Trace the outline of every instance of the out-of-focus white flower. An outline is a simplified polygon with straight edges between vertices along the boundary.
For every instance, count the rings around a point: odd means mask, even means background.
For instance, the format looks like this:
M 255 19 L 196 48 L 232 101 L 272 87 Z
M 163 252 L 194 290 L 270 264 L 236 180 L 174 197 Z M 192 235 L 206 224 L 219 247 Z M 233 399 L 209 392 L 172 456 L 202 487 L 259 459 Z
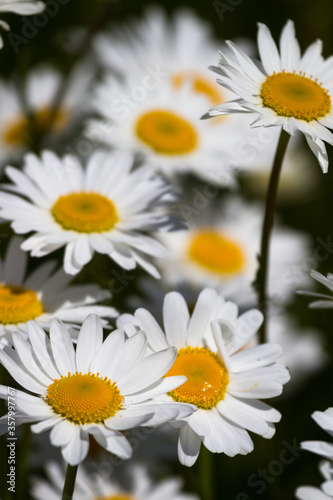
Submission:
M 173 180 L 177 175 L 190 172 L 211 183 L 226 186 L 234 186 L 234 172 L 232 168 L 233 153 L 239 141 L 239 136 L 246 127 L 246 123 L 240 122 L 237 117 L 232 117 L 213 126 L 211 122 L 199 120 L 202 107 L 208 104 L 208 97 L 189 90 L 187 85 L 175 89 L 169 81 L 162 81 L 149 91 L 142 86 L 138 86 L 138 76 L 131 75 L 124 81 L 120 81 L 110 74 L 96 87 L 93 105 L 102 120 L 89 120 L 86 132 L 89 138 L 96 139 L 114 148 L 129 150 L 144 158 L 156 169 Z
M 199 289 L 205 286 L 212 286 L 223 291 L 224 295 L 240 304 L 253 303 L 256 299 L 252 286 L 258 267 L 257 256 L 260 250 L 260 241 L 262 226 L 262 210 L 260 206 L 244 203 L 241 199 L 234 197 L 227 198 L 222 205 L 205 199 L 204 194 L 197 192 L 192 201 L 180 204 L 180 214 L 186 219 L 188 215 L 189 229 L 172 234 L 161 235 L 161 241 L 170 253 L 159 265 L 165 282 L 174 286 L 184 283 Z M 299 266 L 309 253 L 309 239 L 305 234 L 277 225 L 273 232 L 270 253 L 269 280 L 269 294 L 276 305 L 285 303 L 291 298 L 294 291 L 302 282 L 307 283 L 308 275 L 300 271 Z M 200 202 L 208 208 L 200 210 Z
M 141 74 L 141 80 L 145 75 L 154 74 L 162 80 L 168 80 L 175 89 L 187 84 L 189 90 L 207 97 L 212 106 L 230 98 L 231 93 L 221 88 L 216 82 L 213 74 L 209 71 L 208 66 L 215 61 L 218 43 L 214 40 L 211 27 L 196 15 L 192 10 L 183 8 L 175 11 L 171 20 L 160 7 L 154 6 L 146 9 L 143 19 L 133 21 L 122 26 L 117 26 L 96 37 L 94 44 L 96 56 L 101 62 L 105 68 L 117 73 L 124 79 L 134 72 Z M 159 84 L 158 80 L 150 78 L 151 82 Z
M 156 484 L 154 484 L 146 469 L 138 465 L 126 468 L 126 489 L 119 484 L 119 480 L 115 481 L 95 473 L 90 477 L 89 471 L 88 467 L 81 466 L 78 470 L 75 486 L 75 491 L 73 496 L 73 500 L 180 500 L 198 500 L 198 496 L 182 493 L 181 488 L 182 482 L 177 478 L 166 479 Z M 62 489 L 65 479 L 65 474 L 58 464 L 54 463 L 49 463 L 46 468 L 49 481 L 35 478 L 33 482 L 32 493 L 33 500 L 57 500 L 61 497 Z
M 20 90 L 11 82 L 0 81 L 0 162 L 2 163 L 9 158 L 16 158 L 32 148 L 32 127 L 35 127 L 36 133 L 43 134 L 50 128 L 47 138 L 50 141 L 65 133 L 80 119 L 87 114 L 87 92 L 91 79 L 91 75 L 87 72 L 85 64 L 79 64 L 69 77 L 68 84 L 60 106 L 54 115 L 52 124 L 49 128 L 49 122 L 56 94 L 63 76 L 56 70 L 48 66 L 40 66 L 30 71 L 23 86 L 24 96 L 20 96 Z M 23 107 L 22 102 L 26 102 L 26 108 Z M 32 117 L 27 116 L 29 111 Z

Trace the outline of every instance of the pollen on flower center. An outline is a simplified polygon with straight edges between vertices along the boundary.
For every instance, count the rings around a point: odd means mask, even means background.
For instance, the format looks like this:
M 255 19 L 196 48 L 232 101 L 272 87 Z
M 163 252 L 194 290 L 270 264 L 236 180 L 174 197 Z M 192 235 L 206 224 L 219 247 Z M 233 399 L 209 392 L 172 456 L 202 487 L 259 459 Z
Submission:
M 110 230 L 118 220 L 117 211 L 112 201 L 102 195 L 90 192 L 81 192 L 77 193 L 73 193 L 60 197 L 53 206 L 51 211 L 54 218 L 65 230 L 73 230 L 79 232 L 100 232 Z
M 212 104 L 212 105 L 216 105 L 224 101 L 222 92 L 219 87 L 215 82 L 211 82 L 208 78 L 198 73 L 189 71 L 185 71 L 177 73 L 173 76 L 172 80 L 174 87 L 179 88 L 183 86 L 186 82 L 190 82 L 192 87 L 193 91 L 199 94 L 203 94 L 204 96 L 208 97 Z
M 239 272 L 244 266 L 245 262 L 244 253 L 238 244 L 227 237 L 212 230 L 204 230 L 196 232 L 190 242 L 188 249 L 188 256 L 196 263 L 210 271 L 220 274 L 231 274 Z
M 318 82 L 301 74 L 282 72 L 268 76 L 262 85 L 260 96 L 262 99 L 263 106 L 270 108 L 278 115 L 303 120 L 308 122 L 322 118 L 330 112 L 332 105 L 331 98 L 327 90 L 322 87 Z
M 0 323 L 5 324 L 13 324 L 24 323 L 43 314 L 43 305 L 39 300 L 35 291 L 30 289 L 8 284 L 0 284 Z
M 55 380 L 48 388 L 45 400 L 57 414 L 76 424 L 100 423 L 116 414 L 121 408 L 123 398 L 116 384 L 107 379 L 107 377 L 102 378 L 97 374 L 90 373 L 84 374 L 76 372 L 75 374 L 68 373 L 68 375 Z
M 191 347 L 183 348 L 178 351 L 175 363 L 166 375 L 167 376 L 183 375 L 187 377 L 187 382 L 168 394 L 176 401 L 186 403 L 193 404 L 202 409 L 210 409 L 216 406 L 224 397 L 229 380 L 227 370 L 219 356 L 211 351 L 207 348 Z
M 24 115 L 15 117 L 4 126 L 3 133 L 3 139 L 5 143 L 11 146 L 16 146 L 29 145 L 31 141 L 31 123 L 33 122 L 36 132 L 41 134 L 44 133 L 47 127 L 51 116 L 51 112 L 50 108 L 45 107 L 36 111 L 31 121 L 26 115 Z M 64 128 L 68 120 L 68 114 L 67 110 L 59 109 L 53 118 L 51 130 L 60 131 Z
M 155 110 L 143 114 L 138 120 L 136 124 L 136 133 L 140 140 L 149 146 L 154 150 L 159 153 L 171 155 L 176 155 L 189 153 L 195 149 L 197 145 L 197 134 L 193 126 L 181 117 L 171 112 L 162 110 Z

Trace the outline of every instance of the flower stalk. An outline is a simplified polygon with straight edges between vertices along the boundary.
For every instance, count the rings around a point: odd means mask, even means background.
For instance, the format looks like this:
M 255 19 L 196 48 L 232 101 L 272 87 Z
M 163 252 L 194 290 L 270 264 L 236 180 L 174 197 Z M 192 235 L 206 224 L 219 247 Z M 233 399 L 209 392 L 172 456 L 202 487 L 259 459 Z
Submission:
M 264 316 L 264 320 L 259 333 L 260 343 L 267 342 L 267 328 L 266 324 L 269 301 L 267 295 L 267 289 L 270 239 L 273 225 L 275 209 L 279 180 L 283 162 L 287 148 L 290 139 L 290 135 L 282 129 L 279 139 L 274 159 L 268 187 L 267 191 L 264 218 L 262 231 L 261 246 L 259 257 L 259 267 L 255 283 L 258 293 L 258 297 L 259 307 Z
M 72 500 L 73 496 L 76 478 L 78 469 L 78 465 L 74 466 L 69 465 L 68 463 L 66 474 L 62 497 L 62 500 Z

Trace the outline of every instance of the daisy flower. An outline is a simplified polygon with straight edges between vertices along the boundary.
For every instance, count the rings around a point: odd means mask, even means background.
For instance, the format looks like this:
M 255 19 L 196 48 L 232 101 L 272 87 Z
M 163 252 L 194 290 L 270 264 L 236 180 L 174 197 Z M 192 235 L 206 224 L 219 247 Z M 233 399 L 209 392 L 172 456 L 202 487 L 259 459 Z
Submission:
M 126 79 L 130 70 L 133 74 L 133 68 L 142 72 L 142 78 L 145 74 L 150 84 L 155 85 L 159 84 L 161 79 L 170 81 L 174 88 L 179 88 L 187 81 L 191 90 L 208 98 L 212 106 L 230 98 L 231 93 L 222 89 L 216 82 L 214 77 L 207 67 L 211 63 L 215 60 L 217 43 L 213 37 L 211 27 L 196 15 L 192 10 L 183 8 L 175 10 L 171 20 L 160 7 L 155 6 L 146 9 L 142 20 L 137 19 L 120 27 L 112 26 L 110 30 L 97 36 L 94 41 L 95 54 L 105 68 L 114 71 Z
M 114 500 L 120 499 L 125 500 L 198 500 L 196 495 L 192 495 L 181 493 L 181 482 L 178 478 L 166 479 L 154 485 L 144 466 L 135 465 L 131 467 L 126 467 L 126 490 L 117 482 L 108 479 L 99 474 L 94 474 L 94 481 L 90 479 L 88 468 L 81 466 L 78 471 L 73 498 L 73 500 Z M 35 500 L 60 500 L 62 491 L 60 486 L 64 484 L 65 478 L 64 472 L 58 464 L 54 462 L 47 464 L 46 469 L 49 480 L 35 479 L 33 483 L 32 496 Z M 132 485 L 130 489 L 128 486 L 128 482 Z
M 275 432 L 274 422 L 278 422 L 281 417 L 280 413 L 258 399 L 278 396 L 282 391 L 282 385 L 289 381 L 289 373 L 284 366 L 275 362 L 282 353 L 281 346 L 274 344 L 263 344 L 240 351 L 255 335 L 262 322 L 262 314 L 256 310 L 251 310 L 239 317 L 237 306 L 230 302 L 225 302 L 222 296 L 212 289 L 206 289 L 200 294 L 191 317 L 184 299 L 178 292 L 172 292 L 166 295 L 163 306 L 164 331 L 146 309 L 138 309 L 134 316 L 126 315 L 120 317 L 118 324 L 124 327 L 128 335 L 134 335 L 137 328 L 144 328 L 152 353 L 171 345 L 177 347 L 177 359 L 167 374 L 175 376 L 181 373 L 187 377 L 186 383 L 164 396 L 162 400 L 189 403 L 197 406 L 198 411 L 187 419 L 187 425 L 181 428 L 178 444 L 179 461 L 188 467 L 194 464 L 199 454 L 201 443 L 213 453 L 224 453 L 230 456 L 250 453 L 253 449 L 253 444 L 247 430 L 254 432 L 266 438 L 271 438 Z
M 31 153 L 26 156 L 23 172 L 12 167 L 6 168 L 6 173 L 15 185 L 6 187 L 15 193 L 0 192 L 0 216 L 12 221 L 14 232 L 21 233 L 35 232 L 21 246 L 22 250 L 31 251 L 32 256 L 41 257 L 65 246 L 64 265 L 65 272 L 72 275 L 77 274 L 91 259 L 95 251 L 107 255 L 125 269 L 134 269 L 138 264 L 156 277 L 159 276 L 154 266 L 148 261 L 146 256 L 165 257 L 166 251 L 159 242 L 143 233 L 169 228 L 171 224 L 170 218 L 156 210 L 172 199 L 168 185 L 160 178 L 152 177 L 150 169 L 142 167 L 132 172 L 133 156 L 126 153 L 105 153 L 97 150 L 90 158 L 85 170 L 76 158 L 68 155 L 61 160 L 52 152 L 44 151 L 40 159 Z
M 333 308 L 333 295 L 326 294 L 306 291 L 298 291 L 298 293 L 303 295 L 307 295 L 314 298 L 321 299 L 310 303 L 310 308 L 327 309 Z M 320 283 L 327 287 L 330 292 L 333 292 L 333 273 L 328 273 L 326 277 L 320 273 L 314 270 L 310 271 L 310 276 Z
M 45 134 L 51 114 L 51 109 L 58 88 L 63 77 L 58 71 L 48 66 L 39 66 L 29 72 L 23 86 L 23 93 L 11 82 L 0 81 L 0 104 L 2 111 L 0 117 L 0 159 L 2 163 L 9 158 L 19 158 L 23 152 L 30 150 L 33 139 L 31 132 L 31 120 L 27 113 L 28 109 L 32 116 L 36 133 Z M 69 78 L 68 85 L 61 104 L 54 118 L 53 124 L 50 129 L 48 140 L 53 140 L 68 131 L 69 127 L 76 123 L 86 112 L 87 106 L 86 96 L 91 77 L 87 72 L 84 65 L 78 65 Z M 26 101 L 26 109 L 22 105 L 22 101 Z
M 333 470 L 332 466 L 333 462 L 333 446 L 331 443 L 320 441 L 306 441 L 301 443 L 301 447 L 306 450 L 310 451 L 323 457 L 330 460 L 322 462 L 320 469 L 326 481 L 321 486 L 321 490 L 308 486 L 298 488 L 296 492 L 296 498 L 303 500 L 328 500 L 333 498 Z M 329 408 L 323 412 L 317 411 L 312 414 L 312 417 L 319 426 L 323 429 L 331 436 L 333 435 L 333 408 Z
M 0 13 L 5 13 L 7 12 L 24 15 L 30 15 L 37 14 L 43 11 L 45 7 L 45 3 L 41 1 L 31 0 L 0 0 Z M 10 27 L 6 21 L 0 20 L 0 26 L 9 32 Z M 0 35 L 0 48 L 4 47 L 3 46 L 3 41 Z
M 55 318 L 50 324 L 50 339 L 37 323 L 32 320 L 27 323 L 29 342 L 25 341 L 19 334 L 14 333 L 12 337 L 14 348 L 6 347 L 0 352 L 0 361 L 12 376 L 21 386 L 34 395 L 15 389 L 16 410 L 16 425 L 27 422 L 35 424 L 31 426 L 32 431 L 38 433 L 49 430 L 51 443 L 61 448 L 63 458 L 71 465 L 77 465 L 87 457 L 90 435 L 105 449 L 123 459 L 129 459 L 132 454 L 132 447 L 121 431 L 142 425 L 158 425 L 168 421 L 186 417 L 196 409 L 192 405 L 156 400 L 158 396 L 176 388 L 186 380 L 184 376 L 164 377 L 173 365 L 176 355 L 176 348 L 167 348 L 155 354 L 145 357 L 147 342 L 143 331 L 126 340 L 123 331 L 117 330 L 111 333 L 103 343 L 103 327 L 98 316 L 92 314 L 84 321 L 78 336 L 76 351 L 67 327 Z M 0 385 L 0 397 L 7 399 L 10 388 Z M 0 420 L 2 434 L 6 432 L 7 415 Z
M 280 40 L 280 53 L 267 26 L 259 23 L 258 38 L 258 47 L 261 59 L 262 67 L 254 63 L 241 48 L 231 42 L 227 42 L 228 48 L 220 52 L 221 57 L 218 68 L 211 68 L 221 75 L 218 80 L 221 85 L 237 95 L 238 99 L 219 105 L 210 110 L 205 117 L 237 113 L 254 113 L 253 127 L 281 126 L 290 136 L 299 131 L 304 134 L 310 148 L 316 156 L 324 173 L 328 171 L 328 159 L 324 141 L 333 144 L 333 135 L 328 129 L 333 127 L 332 101 L 333 89 L 331 76 L 333 68 L 332 58 L 324 59 L 321 54 L 322 42 L 318 40 L 308 47 L 302 57 L 295 34 L 294 23 L 289 20 L 283 29 Z
M 205 201 L 202 194 L 198 193 L 190 203 L 185 199 L 178 212 L 188 221 L 188 230 L 177 231 L 177 233 L 161 235 L 160 239 L 168 251 L 168 255 L 159 265 L 163 279 L 168 285 L 177 286 L 187 284 L 198 290 L 208 285 L 223 291 L 224 295 L 240 304 L 246 304 L 257 301 L 252 286 L 257 273 L 258 265 L 257 255 L 259 251 L 262 225 L 262 211 L 260 206 L 248 204 L 236 197 L 226 197 L 222 205 Z M 306 235 L 293 230 L 277 226 L 272 236 L 271 253 L 271 265 L 269 269 L 269 294 L 278 301 L 288 301 L 292 296 L 293 292 L 302 282 L 307 283 L 308 277 L 307 273 L 297 274 L 297 267 L 309 254 L 309 241 Z M 200 210 L 195 208 L 203 206 L 205 202 L 208 208 Z
M 118 315 L 117 311 L 112 307 L 96 305 L 98 295 L 103 293 L 104 297 L 112 297 L 108 290 L 101 290 L 97 285 L 80 285 L 68 286 L 72 278 L 64 273 L 62 269 L 53 273 L 57 262 L 49 261 L 37 267 L 34 271 L 27 275 L 27 254 L 19 249 L 22 238 L 14 237 L 9 244 L 5 258 L 0 264 L 0 341 L 7 344 L 10 340 L 11 333 L 16 331 L 22 333 L 26 336 L 26 322 L 33 319 L 44 329 L 48 329 L 52 318 L 58 318 L 70 325 L 74 326 L 81 323 L 89 314 L 94 313 L 105 318 L 113 318 Z M 102 320 L 103 325 L 107 323 L 106 319 Z
M 296 491 L 295 495 L 297 499 L 302 500 L 333 500 L 333 470 L 332 463 L 328 461 L 324 461 L 320 464 L 319 468 L 322 475 L 326 481 L 322 484 L 320 489 L 313 487 L 309 486 L 305 486 L 299 487 Z
M 89 120 L 86 133 L 91 140 L 95 139 L 115 148 L 129 150 L 148 160 L 151 165 L 171 179 L 180 174 L 191 172 L 207 182 L 224 186 L 234 185 L 234 173 L 231 168 L 233 151 L 237 145 L 242 128 L 237 117 L 213 126 L 209 123 L 199 120 L 204 105 L 209 106 L 207 97 L 190 91 L 187 84 L 176 90 L 169 81 L 164 81 L 151 91 L 147 91 L 143 86 L 139 87 L 137 77 L 131 75 L 124 81 L 120 81 L 110 74 L 95 89 L 93 106 L 103 120 Z

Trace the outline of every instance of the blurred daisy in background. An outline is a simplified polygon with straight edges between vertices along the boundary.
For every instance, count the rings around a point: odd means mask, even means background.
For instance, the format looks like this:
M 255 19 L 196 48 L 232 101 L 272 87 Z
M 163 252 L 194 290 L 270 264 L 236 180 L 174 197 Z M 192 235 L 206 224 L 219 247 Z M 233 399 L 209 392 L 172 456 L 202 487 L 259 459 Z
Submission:
M 239 135 L 243 132 L 238 118 L 228 120 L 214 126 L 207 122 L 200 120 L 200 109 L 209 103 L 206 96 L 189 91 L 187 86 L 176 89 L 167 81 L 162 82 L 155 88 L 149 91 L 138 85 L 137 79 L 131 75 L 125 82 L 120 82 L 111 74 L 96 88 L 93 103 L 102 120 L 89 120 L 86 133 L 91 140 L 98 140 L 115 148 L 130 150 L 146 160 L 156 169 L 172 179 L 177 175 L 190 172 L 211 183 L 226 186 L 232 186 L 234 182 L 234 174 L 230 169 L 234 150 L 239 142 Z
M 309 486 L 303 486 L 297 489 L 296 494 L 296 498 L 303 500 L 328 500 L 333 498 L 333 444 L 322 441 L 307 441 L 301 443 L 301 447 L 306 450 L 310 451 L 327 459 L 320 464 L 320 469 L 322 474 L 326 480 L 321 486 L 321 489 L 316 488 Z M 329 408 L 323 412 L 317 411 L 312 414 L 312 417 L 319 426 L 323 429 L 331 436 L 333 435 L 333 408 Z
M 15 349 L 5 346 L 0 352 L 0 361 L 19 385 L 36 396 L 15 389 L 16 417 L 16 426 L 25 423 L 34 423 L 30 429 L 37 434 L 49 429 L 52 446 L 60 447 L 64 460 L 71 465 L 77 465 L 86 458 L 89 448 L 89 436 L 94 437 L 97 442 L 108 451 L 123 459 L 129 459 L 132 455 L 132 447 L 121 431 L 144 425 L 159 425 L 169 421 L 187 418 L 196 408 L 192 405 L 159 400 L 159 396 L 177 387 L 184 382 L 185 376 L 164 377 L 170 369 L 176 358 L 176 348 L 168 348 L 146 357 L 147 341 L 142 331 L 125 341 L 124 332 L 117 330 L 109 334 L 104 343 L 102 325 L 98 316 L 90 315 L 84 322 L 78 336 L 76 350 L 67 328 L 61 321 L 54 319 L 51 324 L 49 338 L 36 322 L 30 321 L 27 325 L 29 341 L 25 341 L 18 333 L 11 335 Z M 7 432 L 7 414 L 0 419 L 0 434 Z M 0 396 L 7 400 L 9 388 L 0 385 Z
M 126 489 L 119 484 L 119 479 L 117 473 L 117 481 L 111 480 L 104 475 L 96 473 L 90 474 L 89 467 L 81 466 L 78 470 L 73 500 L 116 500 L 198 500 L 197 495 L 186 494 L 181 491 L 182 481 L 177 478 L 164 479 L 158 483 L 153 483 L 145 467 L 140 466 L 136 464 L 126 468 Z M 65 473 L 57 463 L 47 463 L 46 470 L 49 481 L 42 479 L 33 478 L 32 494 L 33 500 L 60 500 L 62 492 L 62 486 L 65 481 Z
M 177 291 L 166 294 L 163 306 L 163 329 L 146 309 L 138 309 L 133 316 L 125 315 L 119 318 L 118 323 L 131 336 L 139 329 L 145 330 L 151 352 L 173 346 L 177 347 L 177 359 L 167 374 L 175 376 L 181 373 L 187 377 L 187 381 L 162 399 L 194 404 L 199 410 L 189 417 L 185 427 L 181 427 L 178 448 L 179 461 L 183 464 L 191 467 L 197 459 L 202 442 L 207 449 L 214 453 L 224 453 L 231 457 L 240 454 L 245 455 L 253 450 L 253 444 L 247 430 L 254 432 L 266 438 L 271 438 L 275 432 L 274 423 L 279 421 L 281 417 L 280 413 L 257 399 L 275 397 L 282 393 L 282 387 L 290 378 L 287 368 L 275 362 L 282 354 L 282 348 L 276 344 L 264 344 L 239 351 L 254 337 L 262 322 L 262 314 L 257 310 L 251 310 L 238 317 L 238 309 L 235 304 L 225 301 L 216 291 L 206 288 L 199 296 L 191 316 L 184 298 Z
M 262 211 L 260 206 L 244 203 L 240 198 L 228 197 L 223 203 L 218 205 L 212 201 L 203 210 L 195 209 L 200 205 L 183 203 L 180 207 L 180 214 L 184 216 L 189 212 L 189 229 L 161 236 L 161 241 L 170 254 L 158 264 L 164 280 L 169 284 L 177 286 L 185 282 L 199 289 L 205 286 L 213 286 L 240 305 L 252 304 L 257 300 L 252 286 L 258 267 L 257 256 L 259 252 L 262 223 Z M 303 271 L 302 264 L 310 253 L 310 244 L 307 236 L 297 231 L 277 226 L 273 233 L 271 247 L 271 265 L 269 269 L 269 292 L 276 305 L 289 301 L 294 291 L 302 283 L 308 283 L 308 273 Z M 200 195 L 197 194 L 196 202 L 200 202 Z
M 231 93 L 227 90 L 223 90 L 216 82 L 213 74 L 209 71 L 208 66 L 216 60 L 217 49 L 220 45 L 214 39 L 210 25 L 198 17 L 192 10 L 183 8 L 175 10 L 171 19 L 161 8 L 154 6 L 145 10 L 143 19 L 138 19 L 121 26 L 113 26 L 107 31 L 96 36 L 94 44 L 96 57 L 101 61 L 103 67 L 119 74 L 119 76 L 127 78 L 129 71 L 141 72 L 142 76 L 151 74 L 155 76 L 155 80 L 157 84 L 162 80 L 168 80 L 175 89 L 187 84 L 188 90 L 208 98 L 211 105 L 215 105 L 231 98 Z
M 52 108 L 56 94 L 63 76 L 55 69 L 48 66 L 40 66 L 30 71 L 27 76 L 22 89 L 18 89 L 13 82 L 0 81 L 0 105 L 1 109 L 0 120 L 0 162 L 4 163 L 9 158 L 17 158 L 34 146 L 34 141 L 40 138 L 47 139 L 54 142 L 55 138 L 64 134 L 88 112 L 87 103 L 87 93 L 91 78 L 85 64 L 79 64 L 69 78 L 62 101 L 52 117 Z
M 325 60 L 321 55 L 322 43 L 319 39 L 308 47 L 302 57 L 295 33 L 294 23 L 289 20 L 284 27 L 280 39 L 280 54 L 267 26 L 259 22 L 258 39 L 258 47 L 261 59 L 262 68 L 257 65 L 241 48 L 229 41 L 227 49 L 220 51 L 219 67 L 211 68 L 221 75 L 216 81 L 239 97 L 229 102 L 220 104 L 209 111 L 205 117 L 244 113 L 254 114 L 253 127 L 281 126 L 288 134 L 293 135 L 298 131 L 304 134 L 310 148 L 317 158 L 324 173 L 328 171 L 328 158 L 324 141 L 333 144 L 333 135 L 328 129 L 333 127 L 332 101 L 333 89 L 331 78 L 333 67 L 332 57 Z
M 89 314 L 94 313 L 102 317 L 102 324 L 106 325 L 110 318 L 114 318 L 119 314 L 113 307 L 97 305 L 98 296 L 102 291 L 105 298 L 110 298 L 111 294 L 107 290 L 103 290 L 96 284 L 68 286 L 72 278 L 64 273 L 62 269 L 54 272 L 56 261 L 49 261 L 39 266 L 27 275 L 28 255 L 19 249 L 23 238 L 14 237 L 10 242 L 4 260 L 0 262 L 0 346 L 11 342 L 11 333 L 16 332 L 23 333 L 26 339 L 27 333 L 26 322 L 33 319 L 44 329 L 48 329 L 53 318 L 57 318 L 67 323 L 68 326 L 74 326 L 82 323 Z M 71 332 L 75 338 L 75 330 Z
M 45 3 L 41 1 L 33 0 L 0 0 L 0 13 L 13 13 L 23 15 L 30 15 L 37 14 L 41 12 L 45 9 Z M 10 27 L 6 21 L 0 20 L 0 26 L 7 31 L 9 31 Z M 4 47 L 3 46 L 3 40 L 0 35 L 0 48 Z
M 1 217 L 12 221 L 13 230 L 18 233 L 36 232 L 22 243 L 21 249 L 31 252 L 32 256 L 41 257 L 65 246 L 64 263 L 65 272 L 72 275 L 77 274 L 92 258 L 95 251 L 107 255 L 125 269 L 134 269 L 138 264 L 156 277 L 160 277 L 157 270 L 149 261 L 153 256 L 158 258 L 166 256 L 166 251 L 162 245 L 146 233 L 150 231 L 168 230 L 174 227 L 172 220 L 166 213 L 165 205 L 173 200 L 168 184 L 162 178 L 152 177 L 150 168 L 142 167 L 133 171 L 133 156 L 125 152 L 106 153 L 98 150 L 91 156 L 85 169 L 75 157 L 67 156 L 61 159 L 52 152 L 44 151 L 40 158 L 32 154 L 26 156 L 23 172 L 10 166 L 5 171 L 14 184 L 5 186 L 15 193 L 0 192 Z M 27 202 L 22 196 L 28 198 Z

